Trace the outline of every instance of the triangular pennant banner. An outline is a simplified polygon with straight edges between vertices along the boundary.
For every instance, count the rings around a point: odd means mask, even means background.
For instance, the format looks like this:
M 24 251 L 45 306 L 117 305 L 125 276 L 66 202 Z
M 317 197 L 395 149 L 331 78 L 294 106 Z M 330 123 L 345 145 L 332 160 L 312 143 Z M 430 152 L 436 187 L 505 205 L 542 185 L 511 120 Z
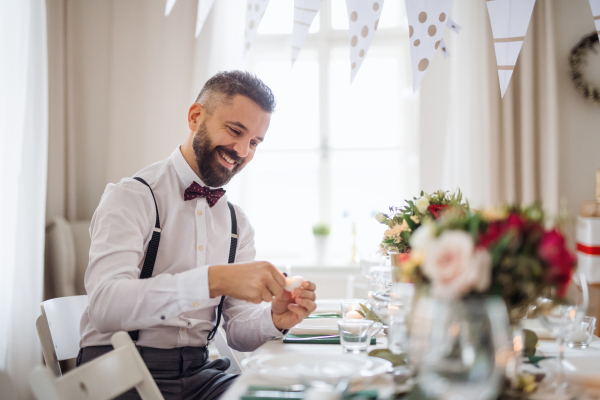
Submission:
M 245 53 L 249 50 L 255 38 L 257 33 L 258 27 L 267 8 L 270 0 L 247 0 L 246 24 L 245 43 Z
M 451 56 L 445 43 L 443 37 L 440 42 L 440 46 L 439 47 L 441 52 L 445 59 Z
M 200 33 L 208 15 L 214 3 L 214 0 L 198 0 L 198 6 L 196 26 L 195 35 L 196 39 Z
M 406 8 L 409 27 L 409 35 L 411 56 L 413 71 L 413 90 L 416 92 L 441 42 L 447 22 L 448 17 L 452 7 L 453 0 L 406 0 Z
M 448 18 L 447 26 L 452 30 L 458 34 L 459 32 L 460 34 L 460 29 L 462 29 L 463 28 L 452 20 L 453 19 Z
M 168 0 L 166 1 L 165 16 L 169 16 L 177 0 Z
M 350 44 L 351 84 L 364 60 L 368 51 L 379 23 L 379 19 L 382 11 L 384 0 L 346 0 L 347 11 L 349 22 Z
M 292 48 L 291 61 L 293 66 L 306 39 L 311 25 L 321 6 L 323 0 L 294 0 L 294 21 L 292 39 Z
M 595 24 L 595 27 L 600 40 L 600 0 L 589 0 Z
M 524 42 L 536 0 L 489 0 L 487 4 L 492 30 L 501 92 L 501 96 L 503 97 L 509 84 L 517 62 L 520 51 Z

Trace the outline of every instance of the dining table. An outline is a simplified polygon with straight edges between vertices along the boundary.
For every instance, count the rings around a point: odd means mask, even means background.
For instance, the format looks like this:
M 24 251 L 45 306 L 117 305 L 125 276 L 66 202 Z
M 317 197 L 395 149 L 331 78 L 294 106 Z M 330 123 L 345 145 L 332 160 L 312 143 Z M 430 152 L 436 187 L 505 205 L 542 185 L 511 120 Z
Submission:
M 578 386 L 582 394 L 576 400 L 600 400 L 600 338 L 594 337 L 588 348 L 570 348 L 565 346 L 564 350 L 565 360 L 563 364 L 567 380 Z M 291 358 L 296 354 L 316 353 L 337 355 L 343 353 L 342 346 L 337 344 L 283 343 L 282 338 L 268 341 L 251 354 L 254 356 L 288 354 Z M 539 335 L 539 344 L 536 351 L 536 355 L 544 358 L 540 363 L 531 364 L 528 358 L 523 358 L 522 369 L 534 373 L 544 373 L 548 379 L 552 379 L 555 358 L 558 354 L 558 346 L 555 340 L 547 336 Z M 277 384 L 254 371 L 246 369 L 222 397 L 223 400 L 239 400 L 247 391 L 250 386 L 261 385 L 277 386 Z M 381 396 L 387 393 L 391 394 L 396 388 L 392 374 L 384 374 L 371 384 L 370 389 L 378 390 Z M 339 304 L 339 300 L 327 300 L 320 303 L 315 313 L 329 311 L 337 304 Z M 368 352 L 376 349 L 387 348 L 387 338 L 383 336 L 378 336 L 374 345 L 369 346 Z M 547 399 L 547 395 L 535 392 L 524 397 L 532 400 Z

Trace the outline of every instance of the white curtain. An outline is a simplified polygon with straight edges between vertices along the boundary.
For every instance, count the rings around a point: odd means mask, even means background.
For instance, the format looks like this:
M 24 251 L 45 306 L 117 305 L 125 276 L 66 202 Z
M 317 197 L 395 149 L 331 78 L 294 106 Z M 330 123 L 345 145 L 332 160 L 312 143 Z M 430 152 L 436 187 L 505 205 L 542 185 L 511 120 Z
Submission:
M 32 398 L 28 389 L 28 375 L 34 365 L 41 363 L 41 351 L 35 325 L 42 297 L 47 154 L 47 127 L 48 123 L 46 13 L 44 0 L 2 0 L 0 4 L 0 369 L 7 370 L 13 379 L 20 399 Z
M 546 211 L 557 212 L 559 203 L 558 182 L 558 133 L 557 90 L 554 7 L 552 0 L 539 0 L 536 4 L 525 42 L 509 87 L 504 97 L 500 97 L 496 63 L 490 25 L 485 1 L 471 2 L 454 2 L 452 18 L 464 26 L 459 35 L 447 29 L 445 39 L 452 57 L 446 60 L 438 54 L 421 87 L 421 177 L 423 188 L 429 191 L 441 189 L 450 190 L 460 187 L 474 206 L 478 207 L 505 202 L 519 202 L 530 203 L 536 200 L 543 200 Z

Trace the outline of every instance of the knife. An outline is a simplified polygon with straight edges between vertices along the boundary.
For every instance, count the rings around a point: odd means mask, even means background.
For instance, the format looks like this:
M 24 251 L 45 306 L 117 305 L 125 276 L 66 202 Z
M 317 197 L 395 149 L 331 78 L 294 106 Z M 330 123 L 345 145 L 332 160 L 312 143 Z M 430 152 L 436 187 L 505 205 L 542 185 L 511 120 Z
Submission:
M 315 336 L 300 338 L 294 338 L 286 337 L 286 340 L 289 341 L 299 341 L 312 340 L 319 339 L 334 338 L 338 338 L 341 336 L 337 335 L 330 335 L 326 336 Z

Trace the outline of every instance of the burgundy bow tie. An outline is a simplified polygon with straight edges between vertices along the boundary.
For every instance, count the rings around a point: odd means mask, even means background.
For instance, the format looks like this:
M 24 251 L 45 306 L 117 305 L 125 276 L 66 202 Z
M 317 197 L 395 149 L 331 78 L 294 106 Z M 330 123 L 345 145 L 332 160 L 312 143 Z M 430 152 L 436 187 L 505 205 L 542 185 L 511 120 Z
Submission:
M 211 208 L 213 207 L 221 197 L 225 194 L 225 190 L 221 188 L 213 189 L 207 188 L 209 187 L 204 187 L 195 182 L 193 182 L 184 192 L 184 200 L 186 201 L 194 199 L 198 197 L 205 197 L 207 202 Z

